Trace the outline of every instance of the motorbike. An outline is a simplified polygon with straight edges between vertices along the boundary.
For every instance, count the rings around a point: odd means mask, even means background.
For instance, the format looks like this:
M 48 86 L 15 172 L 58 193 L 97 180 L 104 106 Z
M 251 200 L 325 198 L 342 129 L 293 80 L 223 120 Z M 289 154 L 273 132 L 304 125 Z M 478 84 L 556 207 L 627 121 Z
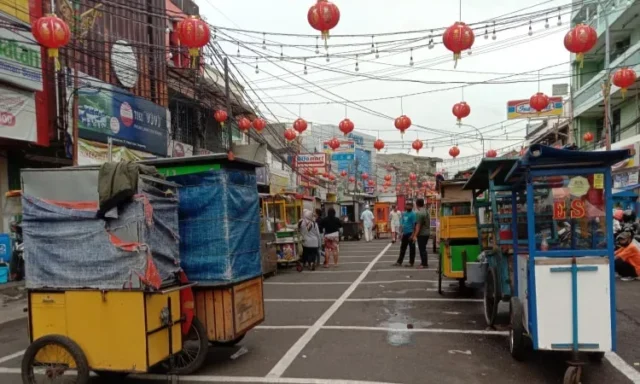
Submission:
M 10 226 L 12 232 L 15 236 L 14 243 L 10 263 L 10 276 L 12 281 L 19 281 L 25 278 L 24 248 L 22 232 L 22 228 L 21 224 L 14 221 Z
M 615 249 L 623 248 L 631 244 L 634 240 L 640 242 L 640 225 L 637 221 L 636 215 L 632 210 L 627 210 L 623 212 L 621 220 L 615 220 L 618 222 L 614 226 Z

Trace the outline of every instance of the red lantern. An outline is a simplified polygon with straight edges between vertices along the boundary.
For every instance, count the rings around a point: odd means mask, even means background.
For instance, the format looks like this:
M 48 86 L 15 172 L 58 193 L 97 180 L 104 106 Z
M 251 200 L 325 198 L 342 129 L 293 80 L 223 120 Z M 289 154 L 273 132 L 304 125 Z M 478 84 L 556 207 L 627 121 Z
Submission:
M 621 68 L 617 70 L 613 76 L 613 84 L 620 88 L 623 98 L 626 96 L 627 87 L 628 88 L 634 84 L 637 78 L 635 71 L 629 68 L 625 67 L 626 68 Z
M 350 180 L 348 181 L 352 183 L 355 182 L 355 177 L 351 176 L 351 178 L 350 176 L 348 180 Z
M 322 176 L 325 178 L 329 178 L 329 173 L 327 172 L 323 172 Z
M 344 133 L 344 136 L 346 136 L 354 130 L 354 124 L 350 119 L 346 118 L 340 122 L 339 125 L 339 130 Z
M 221 127 L 223 127 L 228 117 L 228 115 L 226 111 L 222 110 L 217 110 L 214 114 L 214 116 L 215 120 L 219 123 Z
M 251 123 L 250 120 L 244 117 L 242 117 L 237 121 L 238 129 L 241 131 L 246 133 L 247 132 L 248 132 L 251 127 Z
M 296 131 L 291 128 L 289 128 L 285 130 L 284 135 L 285 139 L 289 142 L 290 142 L 296 139 L 297 135 Z
M 362 173 L 361 177 L 363 180 L 367 180 L 369 177 L 368 173 L 364 172 L 365 173 Z
M 466 102 L 462 101 L 462 102 L 457 103 L 453 106 L 452 111 L 453 115 L 457 117 L 458 124 L 459 123 L 460 123 L 462 119 L 468 117 L 471 111 L 470 107 Z
M 340 172 L 340 174 L 342 177 L 346 177 L 347 176 L 347 172 L 344 170 Z
M 443 35 L 443 43 L 448 50 L 452 51 L 454 55 L 455 67 L 461 56 L 461 52 L 471 48 L 474 42 L 475 37 L 472 29 L 462 22 L 455 22 L 453 25 L 446 29 Z
M 583 135 L 583 139 L 585 142 L 589 142 L 593 141 L 594 137 L 594 136 L 591 132 L 587 132 Z
M 529 101 L 530 107 L 538 112 L 540 112 L 547 108 L 550 102 L 549 97 L 545 94 L 541 92 L 538 92 L 532 96 Z
M 308 22 L 313 28 L 321 32 L 322 37 L 326 46 L 326 41 L 329 37 L 329 31 L 337 25 L 340 19 L 340 11 L 336 5 L 326 0 L 318 0 L 317 3 L 310 7 L 308 14 Z
M 62 47 L 68 44 L 71 35 L 69 27 L 64 20 L 60 19 L 54 14 L 48 14 L 36 20 L 32 26 L 32 33 L 38 43 L 48 49 L 47 50 L 48 58 L 53 59 L 56 70 L 60 70 L 60 64 L 58 60 L 59 50 Z
M 404 185 L 405 187 L 409 187 L 410 183 L 409 182 L 405 182 Z
M 368 180 L 368 185 L 371 187 L 375 185 L 375 184 L 374 180 Z
M 293 129 L 296 131 L 301 134 L 307 129 L 308 126 L 307 121 L 301 118 L 296 119 L 293 124 Z
M 425 181 L 424 180 L 421 184 L 423 188 L 426 188 L 428 185 L 429 184 Z
M 195 66 L 197 57 L 199 56 L 199 50 L 209 42 L 210 36 L 210 31 L 208 26 L 198 15 L 193 15 L 181 20 L 178 24 L 177 30 L 180 43 L 188 48 L 189 56 L 192 57 L 192 66 Z
M 423 147 L 423 143 L 421 140 L 417 139 L 412 142 L 412 148 L 415 149 L 418 154 L 419 154 L 420 149 L 424 148 Z
M 417 175 L 415 173 L 411 173 L 409 174 L 409 178 L 411 181 L 415 181 L 417 179 Z M 409 183 L 405 184 L 408 185 L 408 184 Z
M 384 176 L 384 180 L 387 181 L 391 181 L 392 177 L 390 174 L 388 174 Z
M 576 59 L 580 64 L 580 68 L 583 68 L 584 55 L 594 47 L 598 39 L 596 30 L 590 26 L 585 24 L 578 24 L 565 35 L 564 42 L 565 48 L 576 55 Z
M 383 140 L 379 139 L 378 139 L 374 141 L 373 145 L 374 147 L 378 152 L 384 148 L 385 144 Z
M 412 123 L 410 118 L 406 115 L 402 115 L 395 120 L 395 126 L 401 133 L 402 136 L 406 130 L 410 127 Z
M 340 147 L 340 141 L 336 138 L 332 138 L 327 143 L 330 148 L 334 151 Z
M 489 158 L 493 158 L 497 157 L 497 151 L 493 149 L 489 149 L 486 154 L 486 157 Z
M 460 151 L 458 147 L 457 146 L 453 146 L 449 151 L 449 155 L 455 158 L 460 154 Z
M 329 177 L 328 177 L 330 181 L 335 181 L 336 178 L 333 174 L 329 174 Z
M 264 129 L 266 126 L 266 122 L 264 119 L 260 118 L 255 118 L 252 124 L 255 130 L 259 133 L 261 133 Z

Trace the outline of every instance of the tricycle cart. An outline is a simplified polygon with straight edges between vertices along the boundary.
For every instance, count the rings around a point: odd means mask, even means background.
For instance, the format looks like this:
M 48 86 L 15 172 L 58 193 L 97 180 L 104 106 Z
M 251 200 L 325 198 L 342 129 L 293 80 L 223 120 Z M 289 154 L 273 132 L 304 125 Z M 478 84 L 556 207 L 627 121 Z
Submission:
M 461 189 L 467 180 L 451 180 L 440 183 L 440 235 L 438 279 L 438 292 L 442 295 L 442 277 L 457 279 L 461 290 L 465 290 L 467 278 L 467 263 L 476 263 L 480 251 L 480 247 L 475 223 L 476 219 L 471 206 L 473 198 L 471 192 Z
M 496 169 L 490 179 L 503 177 L 504 184 L 500 189 L 511 192 L 511 238 L 497 241 L 510 242 L 513 253 L 511 264 L 513 273 L 502 274 L 502 286 L 510 286 L 510 352 L 515 359 L 522 360 L 531 346 L 536 350 L 572 352 L 564 378 L 564 384 L 578 384 L 583 370 L 579 354 L 586 354 L 590 360 L 601 360 L 606 352 L 616 350 L 616 324 L 613 217 L 611 166 L 633 155 L 633 150 L 599 151 L 576 151 L 533 144 L 522 158 L 505 171 Z M 503 271 L 508 269 L 503 258 L 498 260 Z M 526 218 L 526 224 L 521 226 L 518 218 L 522 215 Z M 471 178 L 468 187 L 477 190 Z M 488 269 L 487 279 L 495 278 Z M 489 255 L 489 266 L 494 255 Z
M 391 234 L 391 229 L 389 223 L 390 203 L 386 202 L 376 202 L 374 205 L 374 209 L 373 211 L 375 220 L 376 238 L 380 239 L 382 235 L 387 234 L 390 238 Z

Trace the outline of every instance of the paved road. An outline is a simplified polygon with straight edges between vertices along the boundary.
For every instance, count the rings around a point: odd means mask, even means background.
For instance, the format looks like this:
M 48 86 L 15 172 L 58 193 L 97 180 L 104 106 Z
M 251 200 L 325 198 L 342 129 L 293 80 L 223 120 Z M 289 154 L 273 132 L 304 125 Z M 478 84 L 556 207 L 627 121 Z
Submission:
M 248 334 L 239 347 L 212 350 L 206 365 L 196 376 L 181 378 L 180 382 L 269 383 L 334 384 L 429 383 L 466 384 L 479 383 L 496 384 L 521 382 L 529 384 L 561 383 L 565 367 L 563 355 L 535 353 L 524 363 L 515 362 L 510 356 L 504 331 L 486 330 L 479 298 L 460 297 L 452 286 L 444 297 L 436 293 L 437 279 L 436 271 L 391 267 L 398 253 L 398 246 L 379 241 L 374 243 L 348 242 L 341 244 L 342 255 L 340 267 L 308 272 L 285 271 L 265 281 L 266 322 Z M 636 341 L 640 330 L 640 281 L 619 287 L 618 297 L 623 299 L 619 305 L 620 355 L 611 355 L 600 365 L 587 365 L 582 384 L 616 384 L 640 382 L 640 374 L 633 365 L 640 360 L 640 344 Z M 0 384 L 19 384 L 20 353 L 27 345 L 25 320 L 18 320 L 0 325 Z M 127 379 L 127 383 L 167 382 L 161 378 L 147 376 Z M 437 262 L 430 259 L 431 266 L 435 267 Z M 240 347 L 245 353 L 237 356 Z

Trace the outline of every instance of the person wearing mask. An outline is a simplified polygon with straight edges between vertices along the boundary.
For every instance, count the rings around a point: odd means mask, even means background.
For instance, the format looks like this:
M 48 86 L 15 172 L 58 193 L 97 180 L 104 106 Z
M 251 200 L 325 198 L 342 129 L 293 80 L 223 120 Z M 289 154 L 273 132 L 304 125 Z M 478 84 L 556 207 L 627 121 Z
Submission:
M 360 219 L 363 224 L 364 229 L 364 233 L 366 242 L 370 242 L 372 238 L 372 232 L 374 221 L 374 215 L 370 210 L 369 205 L 366 205 L 364 210 L 361 215 Z
M 409 267 L 412 267 L 415 261 L 415 244 L 413 240 L 413 236 L 415 231 L 416 215 L 413 211 L 412 203 L 407 202 L 405 206 L 405 211 L 402 216 L 401 228 L 402 232 L 401 244 L 399 257 L 394 266 L 402 266 L 403 261 L 405 256 L 407 247 L 409 247 Z
M 391 232 L 392 244 L 396 242 L 399 230 L 400 229 L 401 213 L 395 206 L 394 206 L 393 205 L 389 216 L 390 222 L 390 228 Z
M 339 246 L 340 230 L 342 227 L 342 223 L 338 217 L 337 219 L 335 209 L 329 208 L 327 217 L 323 218 L 321 222 L 321 227 L 324 233 L 324 245 L 325 251 L 324 268 L 328 268 L 329 262 L 332 255 L 333 258 L 334 266 L 338 266 L 339 252 Z
M 299 221 L 298 226 L 303 242 L 303 247 L 302 260 L 303 266 L 307 266 L 310 270 L 315 270 L 315 265 L 320 244 L 320 235 L 317 223 L 314 220 L 312 211 L 305 209 L 303 212 L 303 219 Z
M 413 241 L 417 242 L 418 250 L 420 255 L 421 263 L 418 267 L 419 269 L 428 268 L 428 262 L 427 245 L 430 233 L 430 219 L 429 214 L 426 209 L 424 199 L 420 198 L 416 200 L 417 211 L 416 216 L 416 227 L 413 236 Z

